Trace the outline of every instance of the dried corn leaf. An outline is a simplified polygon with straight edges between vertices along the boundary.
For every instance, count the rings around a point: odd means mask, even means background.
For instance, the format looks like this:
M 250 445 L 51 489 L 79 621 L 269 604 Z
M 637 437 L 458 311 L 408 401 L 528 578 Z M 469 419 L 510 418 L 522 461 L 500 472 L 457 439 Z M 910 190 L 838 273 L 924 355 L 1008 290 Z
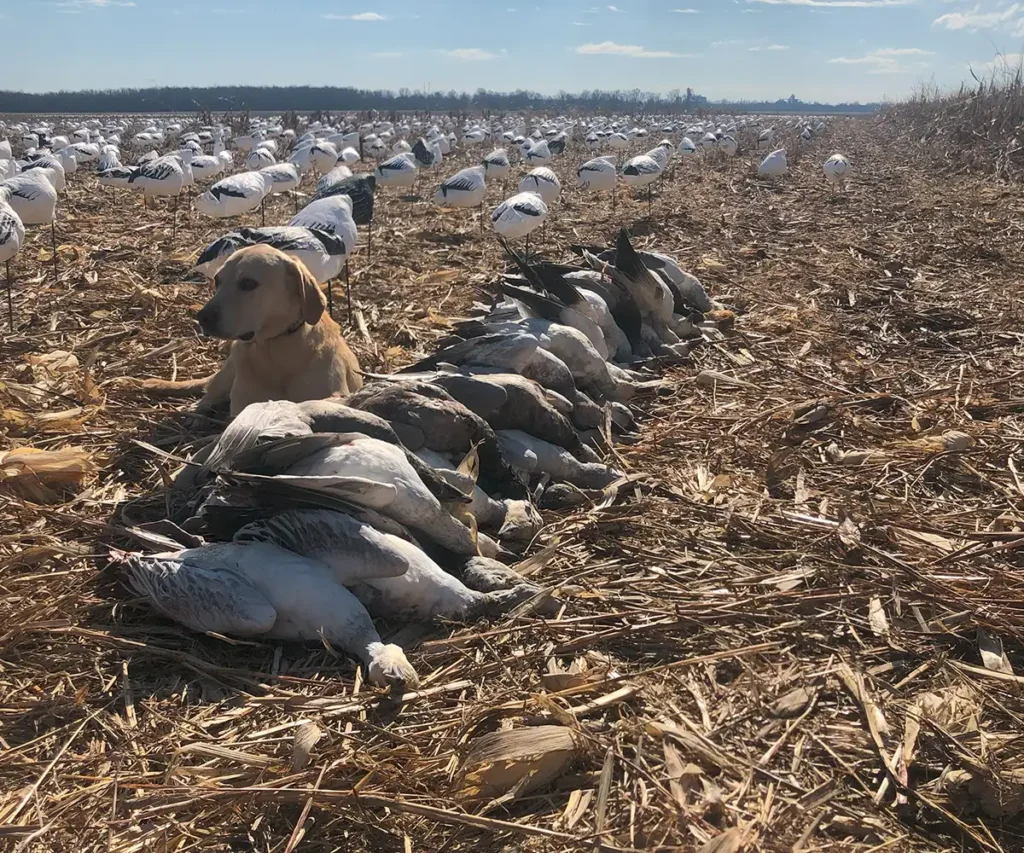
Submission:
M 889 625 L 884 608 L 878 596 L 874 596 L 869 600 L 868 613 L 868 619 L 871 629 L 875 636 L 880 637 L 888 637 L 890 630 Z
M 578 751 L 576 737 L 570 728 L 562 726 L 540 726 L 489 733 L 473 741 L 465 758 L 461 764 L 459 798 L 464 799 L 493 799 L 514 790 L 519 796 L 547 785 L 568 768 Z
M 71 447 L 53 451 L 47 451 L 26 447 L 0 454 L 0 484 L 21 497 L 43 503 L 53 503 L 57 497 L 52 490 L 61 487 L 70 487 L 81 483 L 85 476 L 98 470 L 91 454 L 84 449 Z
M 322 731 L 315 723 L 307 721 L 297 729 L 294 735 L 291 772 L 298 772 L 304 769 L 309 763 L 311 753 L 313 748 L 323 735 Z

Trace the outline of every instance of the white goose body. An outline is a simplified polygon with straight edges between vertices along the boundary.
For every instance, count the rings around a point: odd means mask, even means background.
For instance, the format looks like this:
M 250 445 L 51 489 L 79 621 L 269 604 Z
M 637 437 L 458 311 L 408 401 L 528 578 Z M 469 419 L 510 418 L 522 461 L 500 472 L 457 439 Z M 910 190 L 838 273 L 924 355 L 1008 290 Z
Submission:
M 20 218 L 13 208 L 5 200 L 7 194 L 0 190 L 0 263 L 5 263 L 13 259 L 24 243 L 25 231 L 24 226 Z
M 520 192 L 532 192 L 541 196 L 545 203 L 549 205 L 558 199 L 561 189 L 560 181 L 554 171 L 545 167 L 539 167 L 532 170 L 523 178 L 519 185 Z
M 841 154 L 834 154 L 826 160 L 823 166 L 823 170 L 826 178 L 830 184 L 842 184 L 845 180 L 850 170 L 850 165 L 848 160 Z
M 524 160 L 532 166 L 546 166 L 552 162 L 553 157 L 547 142 L 542 140 L 532 145 L 524 154 Z
M 180 161 L 176 157 L 168 156 L 150 161 L 136 168 L 129 180 L 129 184 L 142 190 L 146 198 L 157 196 L 177 196 L 181 191 L 185 183 L 184 171 Z
M 485 179 L 486 165 L 467 167 L 441 182 L 435 194 L 434 200 L 437 205 L 445 207 L 462 208 L 478 207 L 482 204 L 486 193 L 486 184 Z
M 250 170 L 259 170 L 272 165 L 276 164 L 276 159 L 270 151 L 264 148 L 260 147 L 252 150 L 246 159 L 246 168 Z
M 301 209 L 289 222 L 289 226 L 294 226 L 326 232 L 334 235 L 341 239 L 345 248 L 345 255 L 335 255 L 339 273 L 347 258 L 355 250 L 358 234 L 357 226 L 352 214 L 353 207 L 351 198 L 346 195 L 338 195 L 314 200 Z
M 292 191 L 301 184 L 301 176 L 296 165 L 292 163 L 278 163 L 271 166 L 264 167 L 261 171 L 272 179 L 271 194 L 278 194 Z
M 758 168 L 758 174 L 767 177 L 780 177 L 786 174 L 788 166 L 787 161 L 787 157 L 785 149 L 778 149 L 767 156 L 760 164 Z
M 484 173 L 487 178 L 505 179 L 511 171 L 511 164 L 505 149 L 496 149 L 486 156 L 483 160 Z
M 610 159 L 598 157 L 584 163 L 577 169 L 577 186 L 585 190 L 603 192 L 611 191 L 615 189 L 617 179 L 616 164 Z
M 24 225 L 42 225 L 51 223 L 55 216 L 58 194 L 51 180 L 52 171 L 45 169 L 35 169 L 8 179 L 0 184 L 0 194 L 6 192 L 8 204 L 18 216 Z
M 622 177 L 625 183 L 634 187 L 641 187 L 649 185 L 660 177 L 662 170 L 662 166 L 658 161 L 647 155 L 640 155 L 630 159 L 623 167 Z
M 380 164 L 373 172 L 380 186 L 397 187 L 410 187 L 415 184 L 417 173 L 417 168 L 412 155 L 403 154 L 391 158 Z
M 195 266 L 197 270 L 212 279 L 235 251 L 254 245 L 269 245 L 302 262 L 318 283 L 325 283 L 338 275 L 348 255 L 348 251 L 343 239 L 328 232 L 293 226 L 269 226 L 258 228 L 240 228 L 226 234 L 206 247 L 200 254 Z
M 327 565 L 332 571 L 337 583 L 345 585 L 371 612 L 390 618 L 403 618 L 427 621 L 439 618 L 460 621 L 470 618 L 491 606 L 498 607 L 515 593 L 484 593 L 471 590 L 439 566 L 414 544 L 396 535 L 379 530 L 346 514 L 327 510 L 293 510 L 243 528 L 235 536 L 236 541 L 266 541 Z
M 131 556 L 126 563 L 127 576 L 134 590 L 166 616 L 198 632 L 250 638 L 261 637 L 295 641 L 327 641 L 364 661 L 372 682 L 383 686 L 393 682 L 417 684 L 416 674 L 400 647 L 382 643 L 363 604 L 337 580 L 335 573 L 328 565 L 265 542 L 233 542 L 150 556 Z
M 548 209 L 543 199 L 535 192 L 522 192 L 501 202 L 491 213 L 491 219 L 494 230 L 506 239 L 517 239 L 526 236 L 543 224 L 548 214 Z
M 273 187 L 273 178 L 262 172 L 247 171 L 226 177 L 217 182 L 196 199 L 196 209 L 200 214 L 214 218 L 223 218 L 243 215 L 258 208 Z

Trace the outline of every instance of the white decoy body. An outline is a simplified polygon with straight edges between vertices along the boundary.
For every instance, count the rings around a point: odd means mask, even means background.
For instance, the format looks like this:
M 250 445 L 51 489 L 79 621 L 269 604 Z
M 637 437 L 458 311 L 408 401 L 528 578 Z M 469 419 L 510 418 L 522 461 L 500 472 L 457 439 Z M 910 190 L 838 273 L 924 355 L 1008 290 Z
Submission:
M 180 161 L 175 156 L 169 156 L 150 161 L 136 168 L 129 180 L 129 184 L 143 191 L 144 199 L 147 205 L 150 198 L 159 196 L 164 197 L 176 197 L 181 191 L 184 186 L 185 180 L 184 171 Z
M 628 186 L 637 187 L 648 186 L 660 177 L 662 170 L 662 165 L 649 155 L 644 154 L 632 158 L 624 165 L 622 174 L 623 180 Z
M 10 262 L 20 250 L 24 242 L 25 234 L 24 226 L 20 218 L 11 206 L 6 201 L 8 193 L 0 188 L 0 263 L 5 264 L 8 315 L 10 328 L 13 332 L 13 313 L 11 292 L 12 282 Z
M 521 192 L 500 203 L 491 213 L 492 226 L 497 233 L 507 239 L 515 239 L 526 237 L 544 223 L 548 215 L 548 209 L 542 197 L 533 192 Z
M 561 184 L 554 171 L 545 167 L 539 167 L 530 171 L 521 181 L 519 185 L 520 193 L 532 192 L 540 195 L 547 206 L 558 200 L 561 190 Z
M 342 163 L 335 166 L 328 172 L 321 176 L 318 180 L 316 186 L 317 195 L 326 195 L 330 194 L 331 188 L 337 184 L 353 176 L 352 170 Z
M 413 156 L 403 154 L 391 158 L 382 163 L 374 170 L 374 174 L 379 184 L 386 187 L 412 187 L 415 183 L 418 172 Z
M 58 195 L 53 183 L 54 178 L 53 171 L 46 169 L 34 169 L 8 179 L 0 184 L 0 194 L 6 190 L 7 202 L 18 216 L 24 225 L 38 225 L 51 224 L 54 220 Z
M 22 166 L 22 174 L 26 174 L 38 169 L 48 169 L 53 173 L 51 182 L 58 193 L 63 192 L 66 187 L 66 172 L 61 162 L 56 156 L 48 154 L 38 155 L 39 156 Z
M 760 164 L 758 168 L 758 175 L 773 178 L 783 177 L 786 173 L 788 168 L 786 150 L 784 149 L 778 149 L 769 154 Z
M 342 238 L 330 232 L 294 226 L 271 226 L 258 228 L 240 228 L 226 234 L 206 247 L 200 254 L 194 268 L 209 278 L 213 279 L 233 253 L 248 246 L 268 244 L 302 263 L 321 285 L 337 276 L 349 253 Z
M 337 162 L 338 158 L 338 152 L 334 145 L 325 141 L 321 141 L 310 147 L 309 152 L 311 165 L 321 174 L 329 172 Z
M 288 225 L 321 231 L 336 235 L 344 242 L 347 258 L 355 249 L 358 232 L 352 213 L 352 200 L 346 195 L 337 195 L 314 200 L 304 207 L 289 221 Z
M 524 159 L 526 163 L 532 166 L 546 166 L 552 162 L 553 157 L 547 142 L 542 139 L 533 145 L 524 153 Z
M 164 615 L 196 631 L 238 637 L 263 637 L 296 641 L 327 641 L 364 661 L 373 684 L 401 683 L 416 686 L 418 679 L 400 646 L 383 644 L 364 605 L 340 583 L 332 567 L 268 543 L 259 541 L 224 543 L 151 556 L 131 556 L 126 562 L 127 575 L 132 588 Z
M 250 170 L 259 170 L 275 164 L 276 160 L 273 154 L 267 149 L 261 147 L 253 149 L 246 159 L 246 168 Z
M 434 198 L 436 204 L 443 207 L 464 208 L 478 207 L 483 203 L 486 193 L 486 165 L 467 167 L 441 182 Z
M 598 157 L 585 162 L 577 170 L 577 186 L 585 190 L 601 192 L 614 191 L 617 181 L 617 171 L 613 158 Z
M 301 182 L 301 176 L 296 165 L 292 163 L 278 163 L 271 166 L 264 167 L 261 171 L 270 177 L 273 182 L 270 194 L 281 194 L 297 189 Z
M 252 211 L 259 207 L 272 189 L 274 182 L 272 177 L 262 172 L 247 171 L 226 177 L 217 182 L 196 199 L 196 209 L 200 214 L 214 218 L 223 218 L 239 216 Z
M 482 164 L 484 168 L 484 173 L 486 178 L 493 178 L 501 180 L 506 180 L 511 171 L 511 164 L 505 149 L 500 148 L 493 151 L 484 158 Z
M 835 154 L 827 159 L 823 165 L 824 174 L 834 192 L 836 186 L 843 187 L 850 170 L 850 164 L 846 157 L 841 154 Z

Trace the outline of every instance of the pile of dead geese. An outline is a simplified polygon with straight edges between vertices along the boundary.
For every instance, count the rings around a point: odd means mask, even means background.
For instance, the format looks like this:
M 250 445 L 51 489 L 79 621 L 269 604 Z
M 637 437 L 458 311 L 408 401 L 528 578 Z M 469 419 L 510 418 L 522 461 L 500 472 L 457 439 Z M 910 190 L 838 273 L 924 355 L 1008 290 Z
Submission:
M 168 533 L 145 533 L 164 553 L 124 555 L 124 568 L 133 588 L 163 614 L 197 631 L 237 637 L 326 642 L 362 661 L 373 684 L 415 687 L 417 675 L 401 647 L 383 643 L 372 619 L 468 621 L 521 606 L 541 610 L 561 604 L 505 564 L 532 542 L 543 524 L 538 510 L 566 508 L 597 500 L 624 475 L 599 456 L 609 442 L 627 439 L 636 426 L 628 403 L 638 392 L 661 382 L 651 368 L 666 359 L 679 359 L 694 342 L 714 336 L 729 312 L 710 299 L 699 281 L 666 255 L 635 250 L 624 230 L 612 249 L 575 247 L 581 266 L 528 263 L 506 246 L 510 265 L 494 285 L 491 302 L 477 304 L 474 318 L 460 321 L 434 354 L 392 375 L 376 376 L 347 400 L 256 403 L 246 408 L 176 476 L 187 507 Z

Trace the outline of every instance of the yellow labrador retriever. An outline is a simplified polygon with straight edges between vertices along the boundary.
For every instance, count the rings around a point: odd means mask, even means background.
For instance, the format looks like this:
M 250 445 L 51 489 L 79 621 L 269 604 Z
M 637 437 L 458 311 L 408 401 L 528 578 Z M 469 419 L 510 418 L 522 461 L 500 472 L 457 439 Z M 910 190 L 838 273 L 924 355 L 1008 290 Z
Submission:
M 348 395 L 363 387 L 358 362 L 343 338 L 338 325 L 326 313 L 325 296 L 305 266 L 271 246 L 258 245 L 235 252 L 216 275 L 214 295 L 196 317 L 205 335 L 233 342 L 228 360 L 215 376 L 180 383 L 153 379 L 142 382 L 142 389 L 159 396 L 185 396 L 206 391 L 198 408 L 211 408 L 229 400 L 232 418 L 251 403 L 278 400 L 298 402 Z

